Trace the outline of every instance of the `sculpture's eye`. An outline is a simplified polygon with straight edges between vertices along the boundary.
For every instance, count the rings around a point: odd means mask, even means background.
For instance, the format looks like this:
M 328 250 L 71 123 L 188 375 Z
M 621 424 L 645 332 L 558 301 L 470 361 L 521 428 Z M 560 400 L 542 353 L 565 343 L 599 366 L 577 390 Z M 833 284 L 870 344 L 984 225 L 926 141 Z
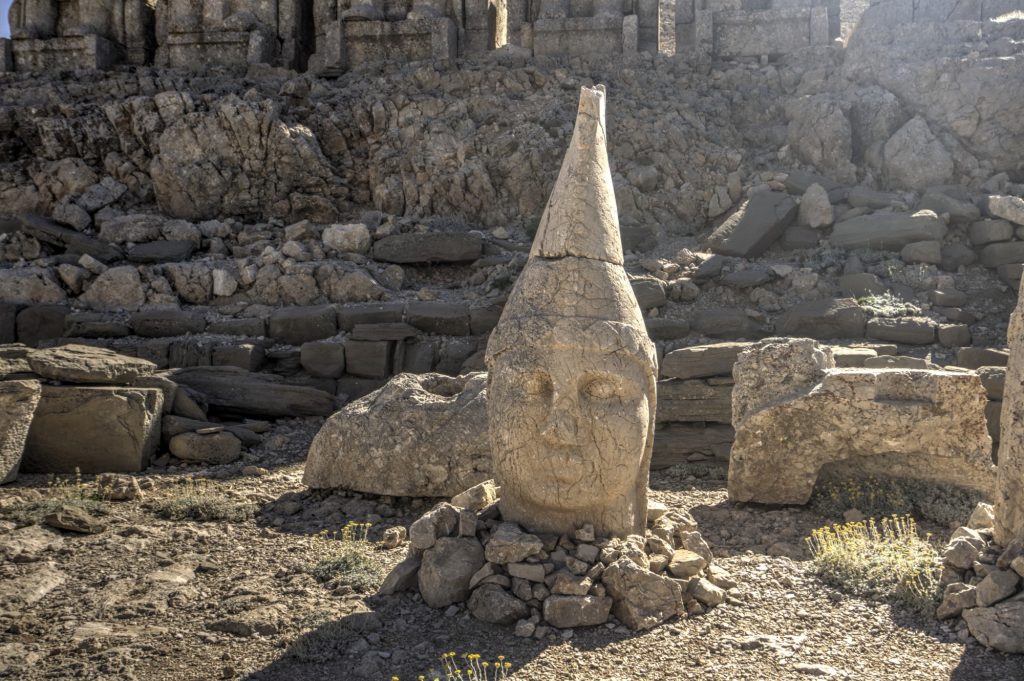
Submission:
M 584 385 L 582 391 L 583 395 L 591 399 L 604 400 L 614 398 L 619 395 L 618 384 L 614 381 L 607 378 L 599 378 L 589 379 Z
M 535 372 L 526 375 L 523 379 L 523 389 L 526 395 L 534 397 L 544 397 L 549 396 L 552 392 L 552 384 L 550 379 L 546 374 Z

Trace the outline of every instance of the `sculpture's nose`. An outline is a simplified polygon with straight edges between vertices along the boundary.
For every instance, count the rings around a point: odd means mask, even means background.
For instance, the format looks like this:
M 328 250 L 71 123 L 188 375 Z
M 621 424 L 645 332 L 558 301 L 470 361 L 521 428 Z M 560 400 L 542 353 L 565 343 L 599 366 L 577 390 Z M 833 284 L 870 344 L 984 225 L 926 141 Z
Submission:
M 577 446 L 577 424 L 572 405 L 565 399 L 555 401 L 541 435 L 548 444 L 555 446 Z

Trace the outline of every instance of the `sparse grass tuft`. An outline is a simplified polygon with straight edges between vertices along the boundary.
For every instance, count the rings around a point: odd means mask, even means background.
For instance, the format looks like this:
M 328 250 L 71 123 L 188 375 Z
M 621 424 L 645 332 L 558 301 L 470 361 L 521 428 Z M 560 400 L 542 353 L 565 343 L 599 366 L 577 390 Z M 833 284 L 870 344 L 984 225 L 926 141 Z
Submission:
M 231 500 L 216 490 L 209 480 L 196 480 L 190 477 L 182 481 L 179 489 L 174 490 L 169 497 L 152 500 L 146 507 L 160 517 L 170 520 L 194 520 L 203 522 L 214 521 L 242 522 L 254 516 L 254 508 L 249 504 Z
M 868 476 L 860 478 L 849 478 L 823 481 L 816 486 L 811 501 L 812 510 L 822 515 L 837 518 L 850 509 L 857 509 L 867 517 L 885 517 L 895 515 L 912 514 L 920 519 L 929 521 L 945 527 L 955 527 L 963 524 L 979 501 L 985 501 L 984 495 L 978 492 L 950 485 L 906 479 Z
M 920 314 L 921 310 L 915 305 L 906 301 L 890 292 L 886 292 L 881 294 L 864 296 L 857 299 L 858 305 L 873 317 L 898 317 L 906 315 Z
M 51 475 L 47 482 L 47 488 L 44 493 L 44 498 L 6 505 L 0 509 L 0 516 L 5 517 L 19 526 L 25 526 L 40 523 L 48 515 L 66 506 L 77 506 L 91 514 L 105 514 L 107 509 L 104 495 L 98 490 L 87 485 L 83 482 L 80 470 L 76 468 L 74 475 L 66 478 Z
M 386 575 L 386 571 L 382 565 L 371 557 L 372 545 L 365 542 L 344 542 L 332 557 L 321 560 L 312 568 L 311 573 L 320 582 L 330 582 L 337 586 L 348 586 L 358 593 L 371 593 L 378 588 Z
M 873 518 L 865 521 L 828 526 L 815 530 L 807 540 L 816 574 L 825 582 L 855 595 L 899 600 L 917 613 L 931 612 L 937 603 L 939 593 L 938 582 L 940 559 L 936 550 L 928 541 L 930 535 L 920 538 L 914 519 L 908 516 L 894 516 L 877 522 Z

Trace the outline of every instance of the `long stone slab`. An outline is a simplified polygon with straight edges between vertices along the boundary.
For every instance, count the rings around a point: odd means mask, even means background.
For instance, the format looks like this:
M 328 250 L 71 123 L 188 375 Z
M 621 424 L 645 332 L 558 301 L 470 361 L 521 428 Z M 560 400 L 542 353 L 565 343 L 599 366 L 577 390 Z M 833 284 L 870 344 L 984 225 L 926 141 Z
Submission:
M 947 226 L 933 211 L 920 211 L 913 214 L 892 212 L 863 215 L 837 223 L 833 229 L 830 239 L 831 243 L 837 247 L 850 249 L 867 248 L 886 250 L 899 250 L 907 244 L 920 241 L 941 241 L 947 233 Z
M 75 386 L 48 386 L 42 386 L 42 397 L 36 409 L 28 435 L 22 466 L 23 472 L 42 473 L 74 473 L 76 469 L 83 473 L 136 472 L 146 468 L 160 440 L 160 426 L 164 395 L 161 390 L 150 388 Z
M 658 405 L 656 419 L 658 423 L 675 422 L 702 422 L 731 423 L 731 403 L 732 385 L 710 385 L 702 380 L 672 380 L 658 381 L 657 390 Z
M 665 355 L 660 366 L 660 377 L 665 378 L 690 379 L 718 376 L 731 376 L 733 365 L 740 353 L 750 347 L 753 343 L 743 342 L 726 342 L 722 343 L 682 348 L 670 352 Z
M 286 384 L 280 377 L 267 374 L 252 373 L 236 367 L 220 366 L 201 366 L 173 370 L 169 375 L 171 379 L 203 394 L 212 409 L 230 413 L 272 418 L 304 416 L 327 416 L 335 411 L 335 397 L 327 392 L 310 387 Z

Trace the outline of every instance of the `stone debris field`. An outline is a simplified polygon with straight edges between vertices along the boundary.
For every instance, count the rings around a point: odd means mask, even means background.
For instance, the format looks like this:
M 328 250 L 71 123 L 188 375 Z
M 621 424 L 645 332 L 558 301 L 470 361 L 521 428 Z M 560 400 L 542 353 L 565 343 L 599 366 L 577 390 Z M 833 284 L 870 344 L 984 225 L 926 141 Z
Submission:
M 12 0 L 0 46 L 0 680 L 503 681 L 801 680 L 1024 681 L 1024 16 L 1024 0 L 278 0 Z

